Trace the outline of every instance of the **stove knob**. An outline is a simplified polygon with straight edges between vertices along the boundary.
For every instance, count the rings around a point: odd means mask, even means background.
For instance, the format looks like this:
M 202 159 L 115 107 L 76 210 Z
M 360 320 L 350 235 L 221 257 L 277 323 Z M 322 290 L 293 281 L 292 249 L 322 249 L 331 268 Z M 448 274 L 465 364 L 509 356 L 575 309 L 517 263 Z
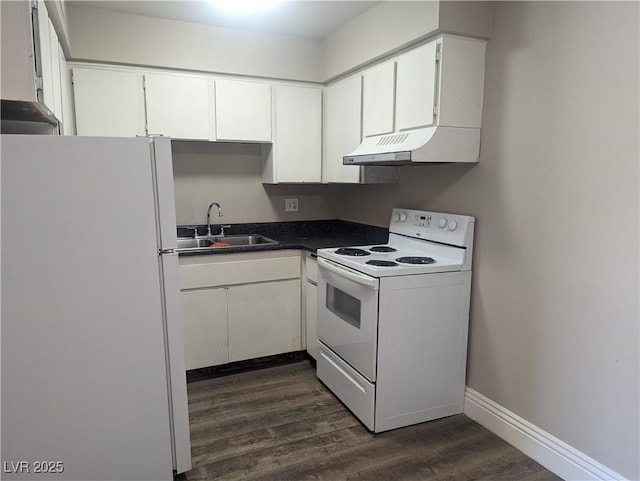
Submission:
M 445 228 L 447 224 L 448 223 L 446 218 L 442 217 L 439 220 L 438 225 L 441 229 Z
M 455 231 L 458 225 L 458 224 L 455 220 L 451 220 L 448 225 L 449 232 L 450 231 Z
M 406 212 L 402 212 L 400 216 L 400 220 L 401 222 L 405 222 L 407 220 L 407 216 L 408 217 Z
M 397 211 L 393 216 L 393 220 L 394 222 L 398 222 L 400 219 L 400 215 Z

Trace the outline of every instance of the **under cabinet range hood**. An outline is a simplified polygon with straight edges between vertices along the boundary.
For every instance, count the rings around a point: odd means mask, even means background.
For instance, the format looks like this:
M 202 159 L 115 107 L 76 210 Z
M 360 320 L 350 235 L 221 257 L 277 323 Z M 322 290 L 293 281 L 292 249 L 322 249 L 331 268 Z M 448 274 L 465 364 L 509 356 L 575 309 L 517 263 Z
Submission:
M 420 129 L 365 138 L 357 149 L 343 158 L 343 165 L 384 165 L 393 166 L 420 163 L 443 163 L 456 162 L 473 163 L 478 162 L 480 142 L 480 128 L 435 126 Z
M 443 35 L 362 71 L 362 142 L 354 151 L 343 157 L 343 165 L 389 165 L 460 162 L 465 163 L 477 163 L 479 158 L 484 81 L 484 65 L 486 42 L 482 40 L 450 35 Z

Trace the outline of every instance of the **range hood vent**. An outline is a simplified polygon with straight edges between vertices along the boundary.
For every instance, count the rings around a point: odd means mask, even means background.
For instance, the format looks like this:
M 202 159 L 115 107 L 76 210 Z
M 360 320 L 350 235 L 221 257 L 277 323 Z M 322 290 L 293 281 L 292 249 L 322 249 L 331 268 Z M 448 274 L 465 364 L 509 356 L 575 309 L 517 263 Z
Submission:
M 33 101 L 24 101 L 8 100 L 2 99 L 0 106 L 0 118 L 4 121 L 39 122 L 47 123 L 56 125 L 58 121 L 53 113 L 45 106 L 42 103 Z
M 435 126 L 403 132 L 382 135 L 365 138 L 357 149 L 343 158 L 343 165 L 387 165 L 392 166 L 425 163 L 447 163 L 454 162 L 473 163 L 478 162 L 480 142 L 480 128 L 474 128 Z

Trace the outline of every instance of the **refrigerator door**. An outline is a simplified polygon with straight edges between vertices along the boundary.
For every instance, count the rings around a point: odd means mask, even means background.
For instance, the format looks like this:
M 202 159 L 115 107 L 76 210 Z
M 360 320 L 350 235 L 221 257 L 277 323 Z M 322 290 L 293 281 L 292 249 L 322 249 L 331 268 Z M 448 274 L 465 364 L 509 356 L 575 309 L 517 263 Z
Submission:
M 165 342 L 167 369 L 167 379 L 169 390 L 169 403 L 171 424 L 173 464 L 175 472 L 180 473 L 191 470 L 191 457 L 185 361 L 184 356 L 183 323 L 179 294 L 180 290 L 179 282 L 178 255 L 171 251 L 177 247 L 175 205 L 171 147 L 170 139 L 165 137 L 153 137 L 150 141 L 151 155 L 153 162 L 154 191 L 155 201 L 158 250 L 162 253 L 159 257 L 159 268 L 161 275 L 161 288 L 163 315 L 165 330 Z
M 1 447 L 4 460 L 43 460 L 61 462 L 64 473 L 38 474 L 38 479 L 82 479 L 87 481 L 108 479 L 173 480 L 170 413 L 167 400 L 166 337 L 161 290 L 152 171 L 148 139 L 3 135 L 1 140 L 2 320 L 1 359 Z M 15 470 L 3 474 L 3 479 L 33 479 L 33 474 Z
M 165 339 L 167 355 L 167 368 L 171 417 L 171 422 L 173 465 L 175 472 L 180 473 L 191 470 L 191 450 L 189 424 L 185 361 L 184 355 L 183 322 L 179 295 L 180 291 L 179 281 L 178 258 L 178 253 L 167 253 L 160 256 L 161 279 L 163 286 L 162 292 L 166 334 Z

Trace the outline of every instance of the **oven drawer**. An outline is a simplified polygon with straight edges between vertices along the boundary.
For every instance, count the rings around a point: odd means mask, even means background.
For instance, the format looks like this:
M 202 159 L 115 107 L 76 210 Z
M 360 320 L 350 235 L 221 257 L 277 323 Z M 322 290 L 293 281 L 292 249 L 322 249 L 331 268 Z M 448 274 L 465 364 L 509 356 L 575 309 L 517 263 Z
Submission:
M 374 431 L 374 408 L 375 386 L 368 381 L 322 343 L 318 340 L 317 376 L 356 416 L 369 430 Z

